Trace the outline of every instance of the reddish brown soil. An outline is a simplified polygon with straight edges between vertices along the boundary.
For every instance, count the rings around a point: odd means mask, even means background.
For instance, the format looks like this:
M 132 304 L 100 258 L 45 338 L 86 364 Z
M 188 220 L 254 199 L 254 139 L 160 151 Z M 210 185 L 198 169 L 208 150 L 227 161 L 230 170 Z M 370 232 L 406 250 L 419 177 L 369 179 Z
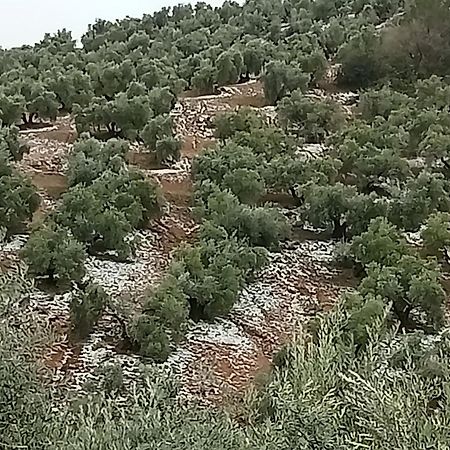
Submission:
M 59 198 L 67 189 L 67 180 L 65 175 L 54 173 L 43 172 L 34 173 L 31 177 L 32 182 L 38 190 L 42 190 L 46 192 L 50 197 L 55 198 Z
M 207 139 L 201 138 L 194 136 L 186 136 L 183 138 L 183 142 L 181 150 L 181 156 L 191 159 L 200 153 L 203 149 L 213 145 L 216 141 L 212 139 Z
M 186 206 L 190 205 L 192 197 L 193 189 L 192 181 L 189 179 L 183 179 L 179 181 L 173 180 L 161 179 L 160 182 L 164 196 L 168 201 L 175 204 L 179 206 Z
M 266 100 L 263 95 L 243 95 L 239 95 L 233 96 L 229 98 L 226 98 L 219 100 L 233 107 L 243 107 L 247 106 L 257 108 L 261 108 L 268 105 L 267 104 Z
M 126 156 L 126 159 L 129 164 L 133 165 L 145 170 L 150 170 L 162 168 L 157 163 L 153 154 L 149 153 L 140 152 L 134 151 L 129 151 Z
M 71 144 L 75 142 L 78 136 L 77 132 L 71 129 L 70 127 L 65 126 L 55 130 L 51 130 L 43 132 L 39 135 L 43 138 L 50 140 L 57 141 L 62 143 Z

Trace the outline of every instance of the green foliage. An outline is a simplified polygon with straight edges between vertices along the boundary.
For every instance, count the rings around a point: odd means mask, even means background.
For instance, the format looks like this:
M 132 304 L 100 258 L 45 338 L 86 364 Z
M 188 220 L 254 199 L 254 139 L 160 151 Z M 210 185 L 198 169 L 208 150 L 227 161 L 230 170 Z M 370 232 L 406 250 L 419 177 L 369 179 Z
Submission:
M 21 118 L 25 107 L 24 104 L 25 101 L 23 97 L 19 95 L 6 95 L 0 92 L 0 120 L 4 125 L 9 126 L 15 125 Z
M 449 189 L 448 183 L 441 174 L 433 174 L 427 171 L 422 171 L 417 178 L 409 178 L 406 184 L 401 191 L 396 196 L 390 204 L 390 210 L 388 214 L 390 221 L 396 225 L 409 231 L 415 231 L 419 229 L 422 224 L 433 212 L 438 211 L 449 212 L 450 208 L 448 195 Z
M 223 179 L 223 186 L 235 194 L 242 203 L 252 204 L 257 202 L 265 193 L 265 186 L 264 181 L 257 171 L 242 168 L 226 174 Z
M 403 255 L 394 266 L 385 266 L 375 263 L 369 264 L 367 276 L 361 283 L 360 290 L 363 295 L 369 294 L 381 297 L 386 303 L 391 304 L 394 317 L 398 319 L 402 328 L 408 330 L 420 328 L 428 332 L 437 330 L 442 326 L 444 319 L 443 307 L 446 297 L 445 292 L 440 282 L 440 273 L 436 263 L 426 262 L 412 255 Z
M 62 203 L 57 213 L 56 218 L 57 223 L 70 229 L 74 237 L 79 241 L 87 244 L 89 252 L 94 253 L 112 250 L 117 251 L 120 258 L 124 258 L 128 256 L 131 250 L 129 245 L 125 239 L 132 229 L 128 221 L 125 213 L 107 202 L 99 196 L 93 187 L 82 187 L 78 184 L 63 196 Z
M 78 339 L 86 338 L 90 333 L 102 314 L 108 302 L 108 298 L 102 288 L 95 284 L 91 283 L 87 283 L 79 286 L 72 292 L 70 307 L 71 329 L 72 335 Z
M 23 256 L 28 265 L 30 270 L 34 275 L 43 276 L 47 276 L 52 280 L 56 278 L 60 283 L 66 283 L 72 281 L 81 281 L 85 273 L 84 265 L 85 253 L 83 245 L 74 239 L 70 234 L 68 230 L 53 223 L 48 223 L 37 229 L 33 232 L 27 242 L 23 251 Z
M 395 265 L 401 257 L 410 253 L 405 241 L 401 236 L 399 232 L 394 225 L 390 224 L 385 218 L 380 217 L 371 221 L 367 231 L 359 236 L 354 237 L 351 244 L 351 250 L 357 262 L 361 264 L 365 267 L 372 263 L 376 263 L 382 265 Z
M 450 231 L 449 227 L 450 223 L 450 214 L 440 212 L 431 215 L 426 222 L 425 227 L 421 232 L 421 236 L 423 240 L 423 244 L 425 249 L 428 254 L 442 257 L 443 253 L 447 251 L 447 248 L 450 244 Z
M 160 139 L 156 142 L 155 153 L 156 161 L 158 165 L 165 164 L 170 162 L 179 161 L 181 154 L 181 142 L 173 136 L 168 136 Z
M 371 332 L 375 331 L 379 332 L 382 330 L 386 312 L 386 307 L 381 298 L 376 296 L 368 295 L 364 296 L 359 293 L 350 293 L 345 295 L 342 300 L 348 320 L 347 324 L 343 331 L 343 340 L 349 340 L 350 344 L 355 344 L 357 349 L 364 348 L 369 342 Z
M 118 173 L 124 166 L 125 162 L 124 158 L 128 150 L 128 144 L 124 141 L 114 139 L 110 139 L 104 144 L 94 138 L 78 141 L 74 146 L 69 159 L 69 164 L 67 172 L 67 177 L 69 186 L 74 186 L 78 184 L 89 185 L 102 174 L 108 170 Z
M 258 157 L 248 148 L 239 146 L 231 142 L 224 146 L 215 148 L 208 148 L 193 160 L 193 166 L 192 170 L 195 180 L 200 182 L 205 181 L 211 181 L 217 184 L 221 183 L 226 174 L 238 169 L 257 170 L 259 166 Z
M 362 94 L 358 103 L 358 113 L 363 120 L 370 122 L 374 122 L 375 119 L 380 116 L 387 120 L 392 112 L 400 109 L 411 104 L 411 98 L 406 95 L 399 92 L 395 91 L 385 85 L 383 88 L 375 90 L 376 89 L 367 90 Z
M 173 94 L 168 87 L 161 88 L 157 87 L 151 90 L 148 95 L 148 99 L 149 105 L 152 109 L 156 117 L 157 116 L 169 113 L 173 107 L 175 103 L 175 98 Z
M 200 187 L 200 194 L 203 198 L 198 208 L 198 214 L 202 217 L 227 230 L 230 234 L 235 233 L 239 238 L 248 239 L 251 245 L 269 248 L 276 248 L 280 242 L 287 237 L 289 228 L 286 221 L 283 216 L 274 209 L 270 209 L 266 207 L 257 207 L 244 205 L 240 203 L 238 198 L 229 191 L 220 190 L 217 186 L 207 183 L 203 183 Z
M 190 305 L 190 317 L 195 320 L 204 319 L 210 320 L 218 316 L 227 314 L 237 299 L 240 290 L 243 286 L 244 281 L 255 271 L 262 267 L 266 261 L 267 255 L 263 248 L 252 248 L 245 241 L 239 240 L 229 233 L 222 227 L 207 222 L 204 226 L 200 243 L 195 246 L 186 246 L 181 249 L 171 270 L 172 275 L 176 277 L 181 288 L 187 297 Z
M 27 179 L 12 168 L 7 160 L 7 156 L 0 153 L 0 227 L 6 229 L 8 234 L 12 234 L 19 231 L 27 221 L 31 220 L 33 214 L 37 209 L 40 203 L 40 198 L 35 189 Z
M 29 146 L 23 142 L 19 137 L 19 129 L 15 126 L 6 127 L 0 128 L 0 154 L 7 153 L 11 159 L 15 161 L 20 161 L 23 157 L 23 155 L 29 151 Z
M 302 92 L 306 91 L 309 81 L 309 76 L 302 71 L 299 67 L 292 66 L 280 61 L 271 61 L 265 66 L 263 80 L 265 96 L 268 102 L 273 105 L 294 90 L 298 90 Z
M 217 80 L 220 85 L 224 85 L 236 83 L 239 80 L 244 67 L 244 63 L 243 58 L 241 53 L 231 50 L 222 53 L 218 58 L 216 62 L 217 68 Z
M 155 152 L 156 160 L 157 162 L 161 163 L 179 159 L 181 144 L 173 137 L 173 126 L 172 119 L 168 114 L 157 116 L 149 121 L 144 128 L 141 134 L 141 137 L 145 145 L 151 150 Z
M 214 121 L 215 131 L 215 135 L 218 139 L 225 140 L 234 137 L 237 133 L 242 132 L 250 133 L 256 129 L 263 129 L 265 124 L 263 117 L 253 109 L 244 107 L 235 112 L 230 112 L 221 114 L 216 117 Z
M 174 277 L 169 275 L 157 288 L 147 294 L 141 315 L 137 317 L 133 325 L 132 334 L 132 339 L 134 344 L 138 349 L 140 354 L 158 361 L 162 361 L 166 360 L 170 353 L 172 343 L 177 341 L 180 338 L 183 327 L 188 317 L 188 300 L 179 281 Z
M 216 81 L 216 72 L 214 66 L 208 61 L 201 65 L 193 76 L 191 81 L 193 89 L 196 90 L 200 94 L 204 95 L 213 93 Z
M 345 220 L 346 215 L 350 208 L 352 200 L 356 194 L 356 189 L 351 186 L 347 186 L 337 182 L 335 185 L 319 186 L 321 185 L 313 185 L 308 188 L 306 193 L 307 211 L 307 217 L 309 221 L 313 226 L 318 227 L 327 228 L 331 225 L 334 237 L 345 237 L 347 225 Z
M 40 382 L 38 372 L 38 368 L 31 354 L 32 349 L 36 349 L 36 338 L 30 330 L 21 329 L 8 325 L 8 321 L 2 316 L 0 331 L 0 392 L 1 418 L 0 425 L 1 445 L 8 447 L 21 446 L 36 450 L 50 444 L 47 433 L 53 424 L 49 422 L 51 408 L 50 397 Z
M 322 142 L 330 134 L 336 131 L 344 124 L 345 120 L 344 116 L 337 104 L 330 100 L 320 101 L 313 100 L 307 97 L 299 90 L 295 90 L 289 96 L 284 98 L 278 105 L 278 112 L 281 124 L 284 128 L 298 136 L 303 137 L 307 142 L 316 143 Z
M 354 87 L 368 87 L 383 76 L 385 70 L 383 62 L 380 58 L 380 39 L 375 30 L 371 28 L 364 28 L 360 33 L 355 35 L 340 48 L 337 56 L 338 60 L 341 64 L 341 72 L 338 81 L 342 84 Z
M 446 358 L 448 348 L 448 335 L 441 335 L 442 343 L 427 344 L 427 337 L 417 335 L 411 344 L 406 337 L 383 337 L 383 325 L 380 333 L 374 325 L 368 334 L 367 351 L 355 353 L 342 338 L 344 330 L 348 329 L 349 321 L 345 312 L 341 310 L 322 320 L 316 342 L 299 343 L 290 347 L 287 363 L 275 371 L 270 382 L 258 397 L 259 417 L 265 429 L 264 440 L 279 443 L 279 448 L 343 448 L 363 446 L 373 449 L 410 448 L 445 445 L 447 441 L 446 429 L 448 421 L 445 388 L 448 378 L 448 365 Z M 403 365 L 398 364 L 398 353 L 402 355 Z M 346 415 L 338 414 L 345 409 Z M 441 370 L 432 370 L 434 365 Z

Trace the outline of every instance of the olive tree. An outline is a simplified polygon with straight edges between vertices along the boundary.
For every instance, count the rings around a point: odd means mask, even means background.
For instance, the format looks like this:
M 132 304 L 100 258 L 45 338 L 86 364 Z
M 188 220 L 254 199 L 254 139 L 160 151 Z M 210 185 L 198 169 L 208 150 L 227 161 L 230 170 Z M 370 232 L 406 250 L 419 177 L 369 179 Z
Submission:
M 86 256 L 83 244 L 74 239 L 68 229 L 57 225 L 52 222 L 43 225 L 32 233 L 25 246 L 22 254 L 28 264 L 30 272 L 36 275 L 49 277 L 50 280 L 55 280 L 61 283 L 65 284 L 71 281 L 80 281 L 85 274 L 84 261 Z

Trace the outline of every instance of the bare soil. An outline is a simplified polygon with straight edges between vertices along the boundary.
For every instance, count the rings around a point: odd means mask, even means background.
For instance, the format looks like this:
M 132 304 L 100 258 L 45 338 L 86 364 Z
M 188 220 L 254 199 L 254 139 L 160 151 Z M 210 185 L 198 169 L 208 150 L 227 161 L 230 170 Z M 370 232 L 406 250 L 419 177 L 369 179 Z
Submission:
M 60 198 L 63 193 L 67 191 L 67 179 L 65 175 L 57 173 L 45 172 L 37 172 L 31 176 L 32 183 L 35 185 L 38 190 L 44 191 L 51 197 L 55 199 Z

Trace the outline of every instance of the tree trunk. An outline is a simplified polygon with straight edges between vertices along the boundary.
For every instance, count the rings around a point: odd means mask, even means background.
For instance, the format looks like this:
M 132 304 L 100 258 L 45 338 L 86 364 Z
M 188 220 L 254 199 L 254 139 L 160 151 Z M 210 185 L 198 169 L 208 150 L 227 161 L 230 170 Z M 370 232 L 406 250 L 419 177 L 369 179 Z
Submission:
M 406 306 L 405 308 L 401 308 L 396 302 L 393 302 L 393 309 L 395 314 L 400 322 L 400 331 L 405 330 L 407 331 L 416 328 L 415 324 L 412 323 L 409 317 L 410 314 L 413 308 L 412 305 Z
M 341 225 L 341 223 L 340 219 L 336 218 L 335 218 L 333 222 L 334 222 L 334 227 L 333 231 L 332 236 L 335 239 L 342 239 L 347 240 L 347 223 L 344 221 Z
M 299 196 L 296 191 L 294 187 L 290 187 L 289 190 L 289 191 L 291 195 L 294 199 L 298 207 L 303 205 L 305 200 L 304 195 Z

